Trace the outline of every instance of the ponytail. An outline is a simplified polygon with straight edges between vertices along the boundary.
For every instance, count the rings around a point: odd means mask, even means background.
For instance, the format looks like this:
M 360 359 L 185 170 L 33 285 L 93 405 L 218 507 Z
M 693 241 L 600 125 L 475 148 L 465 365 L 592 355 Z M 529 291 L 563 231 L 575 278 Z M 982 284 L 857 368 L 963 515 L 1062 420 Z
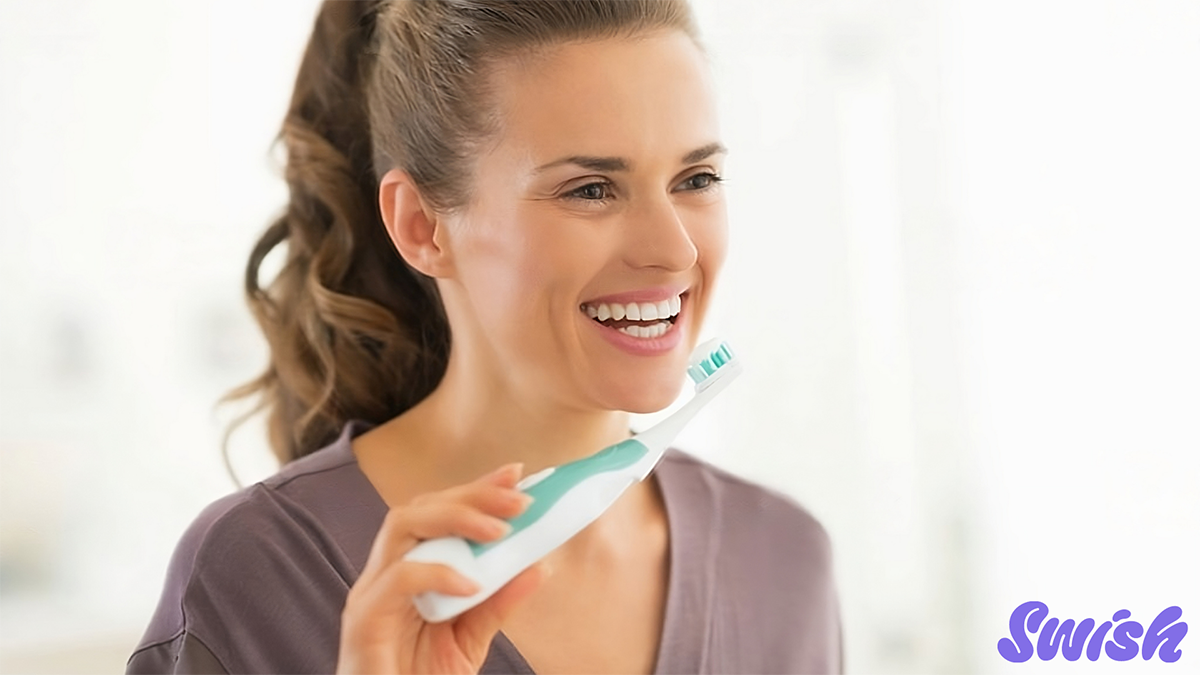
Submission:
M 247 302 L 268 343 L 271 361 L 263 374 L 221 397 L 219 404 L 259 394 L 259 404 L 231 424 L 224 437 L 223 454 L 227 468 L 237 483 L 228 459 L 228 437 L 244 420 L 266 408 L 269 445 L 281 465 L 334 441 L 348 418 L 382 423 L 411 407 L 431 392 L 443 374 L 449 350 L 449 330 L 437 289 L 430 279 L 410 268 L 399 256 L 386 233 L 378 208 L 378 186 L 372 164 L 372 143 L 363 92 L 377 2 L 335 1 L 322 4 L 303 58 L 283 126 L 272 145 L 282 142 L 286 149 L 285 177 L 290 197 L 284 213 L 267 228 L 250 255 L 243 280 Z M 286 263 L 265 289 L 259 285 L 259 269 L 269 253 L 286 242 Z

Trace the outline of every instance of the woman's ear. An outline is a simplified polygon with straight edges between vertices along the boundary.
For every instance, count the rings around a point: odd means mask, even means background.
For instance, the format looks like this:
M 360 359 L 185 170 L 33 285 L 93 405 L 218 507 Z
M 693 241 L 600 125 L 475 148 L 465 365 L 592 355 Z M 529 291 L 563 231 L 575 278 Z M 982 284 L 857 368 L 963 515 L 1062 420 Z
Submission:
M 379 197 L 380 212 L 387 232 L 398 252 L 411 267 L 430 277 L 439 278 L 449 276 L 453 268 L 450 252 L 445 243 L 447 233 L 440 230 L 445 227 L 444 223 L 424 201 L 410 175 L 400 169 L 392 168 L 381 179 Z

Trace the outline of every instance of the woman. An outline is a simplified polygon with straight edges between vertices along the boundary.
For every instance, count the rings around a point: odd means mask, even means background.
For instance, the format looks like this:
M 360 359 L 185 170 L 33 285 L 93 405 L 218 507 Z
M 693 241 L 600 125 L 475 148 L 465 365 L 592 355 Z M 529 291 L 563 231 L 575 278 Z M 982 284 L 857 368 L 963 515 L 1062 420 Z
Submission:
M 462 0 L 453 2 L 326 3 L 319 13 L 283 130 L 291 202 L 251 255 L 246 279 L 251 305 L 271 344 L 271 366 L 263 376 L 230 396 L 262 393 L 280 473 L 210 505 L 187 531 L 174 554 L 161 604 L 127 668 L 132 672 L 604 672 L 840 672 L 841 641 L 827 535 L 795 502 L 677 450 L 669 451 L 650 478 L 630 488 L 602 517 L 474 609 L 442 624 L 423 623 L 410 596 L 429 590 L 468 596 L 470 583 L 445 566 L 401 562 L 420 539 L 452 535 L 490 542 L 527 506 L 514 486 L 522 475 L 583 457 L 629 436 L 628 412 L 656 412 L 675 400 L 726 253 L 726 219 L 720 180 L 723 158 L 709 74 L 684 1 L 517 2 Z M 258 268 L 266 253 L 286 240 L 288 261 L 267 294 L 257 286 Z

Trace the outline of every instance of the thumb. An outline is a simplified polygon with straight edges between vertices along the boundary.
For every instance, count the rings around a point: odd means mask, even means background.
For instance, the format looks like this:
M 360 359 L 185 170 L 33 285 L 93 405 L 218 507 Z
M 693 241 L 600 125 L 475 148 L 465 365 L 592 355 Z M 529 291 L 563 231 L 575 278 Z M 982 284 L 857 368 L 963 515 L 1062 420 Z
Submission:
M 550 565 L 543 559 L 521 572 L 485 601 L 460 616 L 455 622 L 455 631 L 464 653 L 471 654 L 473 663 L 477 649 L 480 663 L 486 655 L 491 641 L 515 608 L 542 585 L 552 572 Z

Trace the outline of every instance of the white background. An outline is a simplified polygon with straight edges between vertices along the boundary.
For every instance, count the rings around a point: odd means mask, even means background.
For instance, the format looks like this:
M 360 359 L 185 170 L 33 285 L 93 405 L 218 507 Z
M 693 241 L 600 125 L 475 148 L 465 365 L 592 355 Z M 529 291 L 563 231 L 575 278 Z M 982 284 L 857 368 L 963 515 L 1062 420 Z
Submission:
M 1112 661 L 1006 664 L 995 651 L 1013 607 L 1041 599 L 1059 619 L 1105 618 L 1124 608 L 1145 625 L 1165 606 L 1179 605 L 1193 626 L 1200 608 L 1200 292 L 1200 3 L 1182 0 L 968 2 L 963 0 L 701 2 L 695 3 L 722 95 L 733 247 L 709 330 L 730 340 L 749 363 L 747 373 L 687 431 L 682 446 L 730 470 L 786 492 L 812 511 L 832 534 L 851 673 L 1115 672 Z M 234 489 L 219 455 L 220 432 L 236 410 L 212 410 L 218 395 L 258 374 L 266 352 L 241 298 L 241 274 L 252 244 L 287 196 L 268 149 L 282 119 L 316 2 L 0 2 L 0 664 L 5 672 L 119 672 L 149 621 L 174 543 L 203 506 Z M 258 423 L 233 436 L 232 458 L 244 484 L 274 471 Z M 1193 628 L 1178 664 L 1137 664 L 1181 673 L 1199 657 Z

